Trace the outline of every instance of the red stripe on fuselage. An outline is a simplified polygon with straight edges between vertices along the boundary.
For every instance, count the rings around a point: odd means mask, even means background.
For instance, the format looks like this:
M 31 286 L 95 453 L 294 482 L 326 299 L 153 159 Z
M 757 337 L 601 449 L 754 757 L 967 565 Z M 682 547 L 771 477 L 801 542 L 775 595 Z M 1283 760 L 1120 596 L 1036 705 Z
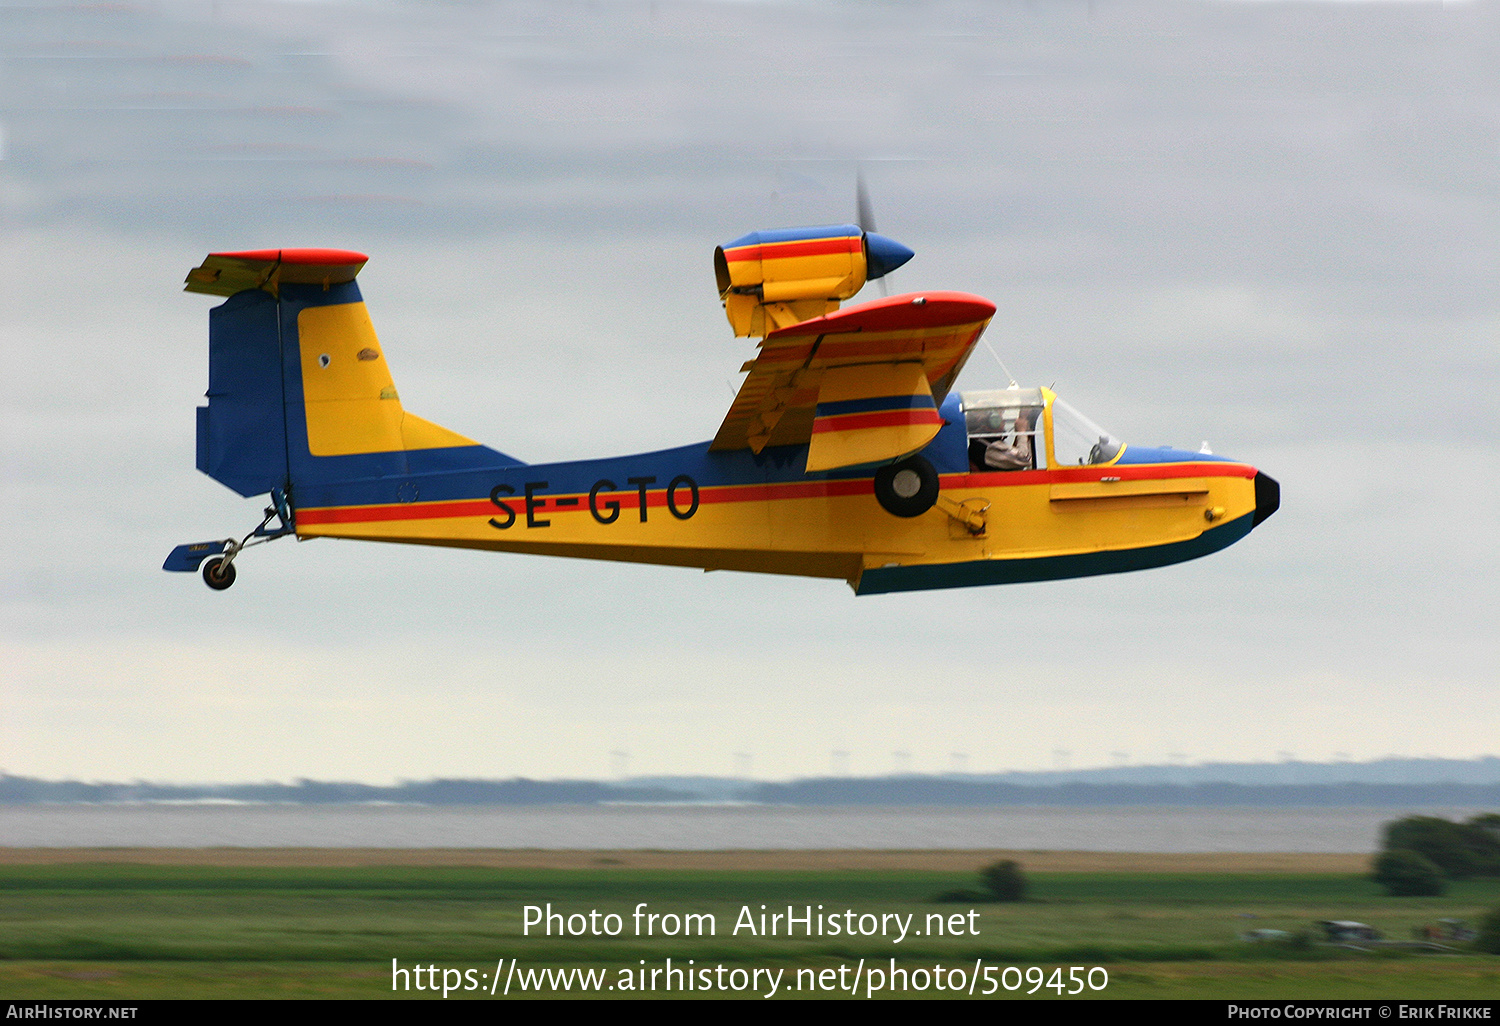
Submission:
M 495 515 L 500 508 L 487 500 L 466 499 L 443 502 L 297 509 L 296 522 L 307 525 L 432 519 Z M 872 491 L 871 479 L 855 479 L 699 487 L 699 504 L 706 504 L 855 495 Z M 588 492 L 578 493 L 534 494 L 532 510 L 536 513 L 554 514 L 589 510 Z M 597 501 L 601 509 L 606 502 L 619 502 L 621 510 L 639 510 L 638 492 L 632 490 L 600 491 Z M 647 508 L 659 508 L 667 506 L 666 489 L 647 491 Z M 508 495 L 503 498 L 513 509 L 524 508 L 525 496 Z M 684 490 L 678 489 L 679 506 L 683 503 Z M 574 499 L 566 505 L 558 505 L 558 499 Z
M 1255 477 L 1256 469 L 1245 464 L 1200 463 L 1064 468 L 1054 470 L 997 472 L 940 475 L 944 488 L 978 488 L 1097 481 L 1105 477 L 1139 480 L 1197 477 Z M 401 521 L 497 515 L 498 507 L 486 499 L 466 499 L 441 502 L 297 509 L 296 522 L 307 525 Z M 839 497 L 872 493 L 873 487 L 871 478 L 711 486 L 699 486 L 699 504 L 709 504 Z M 533 512 L 552 514 L 589 511 L 588 492 L 578 493 L 536 494 L 533 498 Z M 599 503 L 618 502 L 622 510 L 639 510 L 638 493 L 633 489 L 599 493 Z M 668 505 L 665 488 L 647 491 L 647 508 L 660 508 Z M 525 496 L 505 496 L 513 511 L 524 509 Z M 577 504 L 557 505 L 559 499 L 574 499 Z M 679 506 L 684 493 L 679 489 Z
M 956 475 L 941 475 L 945 486 L 965 487 L 983 487 L 1054 483 L 1098 482 L 1106 478 L 1116 478 L 1122 481 L 1171 479 L 1194 477 L 1235 477 L 1254 478 L 1257 470 L 1249 465 L 1217 462 L 1209 463 L 1141 464 L 1135 465 L 1062 467 L 1050 470 L 974 472 Z
M 459 517 L 464 516 L 493 516 L 498 508 L 488 500 L 465 499 L 445 502 L 415 503 L 395 505 L 381 505 L 300 509 L 296 511 L 296 522 L 308 524 L 350 523 Z

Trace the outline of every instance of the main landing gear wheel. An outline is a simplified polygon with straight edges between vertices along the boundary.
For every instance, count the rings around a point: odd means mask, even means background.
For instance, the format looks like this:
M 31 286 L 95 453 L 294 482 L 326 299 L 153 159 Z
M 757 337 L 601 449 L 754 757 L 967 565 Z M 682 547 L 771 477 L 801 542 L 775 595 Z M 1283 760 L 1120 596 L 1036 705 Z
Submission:
M 938 498 L 940 487 L 939 475 L 930 462 L 920 455 L 916 455 L 879 469 L 874 478 L 874 492 L 879 503 L 888 512 L 897 517 L 910 518 L 918 516 L 932 508 Z
M 236 578 L 236 571 L 234 565 L 226 561 L 225 557 L 221 556 L 209 558 L 204 564 L 202 570 L 202 577 L 206 584 L 212 589 L 221 591 L 229 588 L 234 582 Z

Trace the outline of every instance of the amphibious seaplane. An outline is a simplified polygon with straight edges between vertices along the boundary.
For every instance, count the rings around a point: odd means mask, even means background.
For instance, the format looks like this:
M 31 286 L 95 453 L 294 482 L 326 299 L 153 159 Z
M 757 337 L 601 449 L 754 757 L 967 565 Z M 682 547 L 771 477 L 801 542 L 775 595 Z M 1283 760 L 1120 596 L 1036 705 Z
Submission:
M 208 403 L 197 410 L 197 468 L 245 497 L 269 495 L 261 523 L 244 537 L 177 546 L 163 569 L 201 574 L 211 589 L 228 589 L 245 548 L 283 537 L 332 537 L 844 579 L 858 595 L 1076 577 L 1162 566 L 1206 555 L 1238 541 L 1278 509 L 1279 485 L 1252 465 L 1208 453 L 1125 444 L 1089 421 L 1046 387 L 954 392 L 953 383 L 997 308 L 981 297 L 948 291 L 920 291 L 839 308 L 863 287 L 914 256 L 904 245 L 851 224 L 753 232 L 714 250 L 718 295 L 735 336 L 761 339 L 736 397 L 712 441 L 612 459 L 530 465 L 405 411 L 355 278 L 368 258 L 343 250 L 289 249 L 211 254 L 187 275 L 186 290 L 228 298 L 210 312 Z

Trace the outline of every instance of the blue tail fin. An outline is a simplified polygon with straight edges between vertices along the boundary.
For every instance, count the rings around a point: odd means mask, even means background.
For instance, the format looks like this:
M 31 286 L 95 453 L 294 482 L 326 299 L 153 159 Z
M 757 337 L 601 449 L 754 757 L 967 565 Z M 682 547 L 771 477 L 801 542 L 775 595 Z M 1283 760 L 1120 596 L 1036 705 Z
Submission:
M 207 406 L 197 410 L 197 468 L 245 497 L 281 490 L 295 505 L 406 501 L 416 478 L 521 462 L 404 411 L 354 277 L 366 259 L 361 254 L 324 250 L 274 250 L 212 255 L 188 276 L 188 290 L 228 296 L 227 301 L 210 312 L 210 381 Z

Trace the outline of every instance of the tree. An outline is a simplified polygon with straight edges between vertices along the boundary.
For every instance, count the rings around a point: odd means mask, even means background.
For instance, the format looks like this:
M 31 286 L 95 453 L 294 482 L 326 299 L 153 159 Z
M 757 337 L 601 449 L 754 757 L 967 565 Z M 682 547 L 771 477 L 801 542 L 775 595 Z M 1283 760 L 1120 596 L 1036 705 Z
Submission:
M 1488 816 L 1477 817 L 1466 825 L 1438 817 L 1412 816 L 1386 824 L 1384 848 L 1388 850 L 1407 850 L 1419 853 L 1434 864 L 1450 879 L 1461 879 L 1478 875 L 1500 875 L 1500 832 L 1493 831 Z
M 1482 850 L 1480 875 L 1489 876 L 1500 876 L 1500 814 L 1489 813 L 1474 816 L 1467 821 L 1467 826 L 1481 836 L 1479 843 Z
M 1027 884 L 1020 865 L 1012 860 L 1000 860 L 981 869 L 981 880 L 996 901 L 1013 902 L 1024 900 Z
M 1442 871 L 1432 860 L 1415 851 L 1404 849 L 1393 849 L 1382 852 L 1375 861 L 1373 879 L 1384 887 L 1389 896 L 1434 896 L 1442 894 L 1446 886 Z

